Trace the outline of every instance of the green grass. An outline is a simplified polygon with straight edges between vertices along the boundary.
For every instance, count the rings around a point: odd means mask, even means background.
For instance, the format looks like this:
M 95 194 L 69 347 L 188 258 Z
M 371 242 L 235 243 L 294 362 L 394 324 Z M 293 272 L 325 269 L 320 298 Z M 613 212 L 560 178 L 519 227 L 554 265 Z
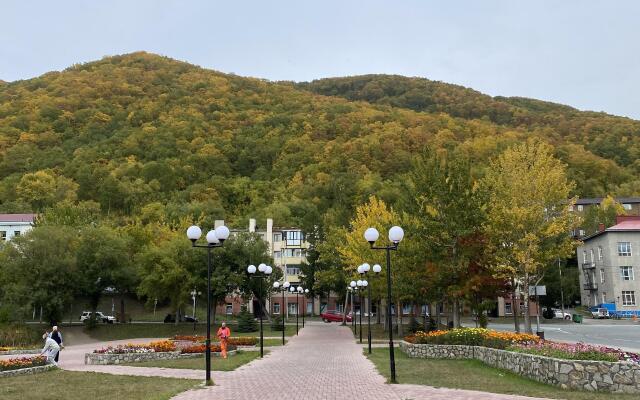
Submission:
M 150 324 L 125 324 L 99 325 L 93 330 L 87 332 L 89 336 L 100 341 L 119 340 L 137 338 L 169 338 L 175 335 L 206 335 L 206 328 L 205 324 L 196 324 L 196 331 L 193 330 L 193 324 L 187 323 L 172 324 L 156 323 Z M 251 336 L 255 337 L 259 336 L 259 331 L 244 333 L 236 332 L 234 324 L 230 324 L 230 328 L 234 337 L 245 336 Z M 269 325 L 263 327 L 265 337 L 281 337 L 282 331 L 272 331 Z M 290 336 L 295 334 L 295 326 L 286 325 L 285 336 Z M 214 337 L 218 326 L 212 326 L 212 336 Z M 82 329 L 80 326 L 66 329 Z
M 164 400 L 198 385 L 201 381 L 181 379 L 124 376 L 87 372 L 76 372 L 58 370 L 39 374 L 2 378 L 0 386 L 0 398 L 4 400 L 19 400 L 82 399 L 80 398 L 131 400 Z
M 637 399 L 638 395 L 624 395 L 605 393 L 596 393 L 565 390 L 524 378 L 512 373 L 489 367 L 477 360 L 444 360 L 409 358 L 403 351 L 395 350 L 397 382 L 405 384 L 419 384 L 440 387 L 470 390 L 556 399 L 579 400 L 626 400 Z M 375 365 L 380 373 L 389 380 L 390 374 L 388 349 L 377 348 L 370 356 L 364 352 Z
M 233 355 L 229 355 L 227 359 L 224 359 L 220 357 L 211 357 L 211 369 L 215 371 L 231 371 L 245 364 L 250 362 L 259 357 L 259 351 L 239 351 Z M 140 367 L 173 368 L 180 369 L 205 369 L 205 357 L 199 358 L 152 361 L 124 364 L 129 366 Z

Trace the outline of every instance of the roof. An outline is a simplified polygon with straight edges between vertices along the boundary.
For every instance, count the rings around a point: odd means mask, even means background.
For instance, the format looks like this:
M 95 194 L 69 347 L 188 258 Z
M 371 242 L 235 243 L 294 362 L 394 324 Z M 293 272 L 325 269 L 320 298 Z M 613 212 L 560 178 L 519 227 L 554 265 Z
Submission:
M 589 236 L 582 239 L 583 242 L 609 232 L 640 232 L 640 220 L 636 219 L 631 219 L 629 220 L 625 220 L 621 221 L 617 224 L 602 231 L 597 232 Z
M 605 199 L 601 197 L 597 198 L 582 198 L 578 199 L 575 203 L 577 205 L 589 205 L 600 204 Z M 627 204 L 640 203 L 640 197 L 618 197 L 620 198 L 615 198 L 616 202 L 623 204 Z
M 36 217 L 36 214 L 0 214 L 0 223 L 3 222 L 22 222 L 33 223 Z

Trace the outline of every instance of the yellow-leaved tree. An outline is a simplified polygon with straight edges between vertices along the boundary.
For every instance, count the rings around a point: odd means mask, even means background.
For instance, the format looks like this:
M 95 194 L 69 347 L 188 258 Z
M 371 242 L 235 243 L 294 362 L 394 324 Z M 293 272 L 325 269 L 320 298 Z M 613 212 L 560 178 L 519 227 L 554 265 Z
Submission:
M 565 165 L 554 157 L 552 147 L 548 144 L 532 138 L 526 142 L 507 149 L 493 161 L 482 181 L 483 188 L 488 195 L 486 231 L 489 241 L 489 253 L 501 274 L 509 278 L 513 285 L 513 295 L 516 300 L 519 287 L 523 294 L 525 330 L 531 332 L 528 304 L 529 286 L 540 278 L 544 266 L 560 257 L 567 257 L 572 251 L 575 244 L 568 233 L 578 225 L 578 217 L 568 209 L 575 199 L 569 199 L 575 184 L 568 179 Z M 516 331 L 519 331 L 516 303 L 513 308 Z

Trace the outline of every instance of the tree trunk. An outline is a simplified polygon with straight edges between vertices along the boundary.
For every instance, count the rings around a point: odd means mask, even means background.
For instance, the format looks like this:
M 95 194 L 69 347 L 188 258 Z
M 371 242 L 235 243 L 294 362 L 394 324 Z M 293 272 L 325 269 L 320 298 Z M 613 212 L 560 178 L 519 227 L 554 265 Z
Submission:
M 436 302 L 436 330 L 440 330 L 440 323 L 441 319 L 440 308 L 440 303 L 438 302 Z
M 460 303 L 458 298 L 455 298 L 453 302 L 453 327 L 458 329 L 461 325 L 460 318 Z
M 402 326 L 403 321 L 402 304 L 400 301 L 396 301 L 396 305 L 397 325 L 397 332 L 398 338 L 402 337 L 403 335 L 403 324 Z
M 514 326 L 515 332 L 520 333 L 520 329 L 518 317 L 519 303 L 517 297 L 517 287 L 514 279 L 514 283 L 512 295 L 512 311 L 514 322 Z
M 121 297 L 120 305 L 121 311 L 121 323 L 125 323 L 126 322 L 125 315 L 125 306 L 124 299 L 125 298 Z
M 347 313 L 347 308 L 349 305 L 349 293 L 348 290 L 345 296 L 345 300 L 343 312 L 343 320 L 342 325 L 346 325 Z
M 381 300 L 378 300 L 377 303 L 376 321 L 376 322 L 379 326 L 381 323 L 381 306 L 382 308 L 381 304 Z
M 529 303 L 529 277 L 528 273 L 525 273 L 525 284 L 524 286 L 525 292 L 523 296 L 524 306 L 524 328 L 526 333 L 532 334 L 531 320 L 530 316 Z

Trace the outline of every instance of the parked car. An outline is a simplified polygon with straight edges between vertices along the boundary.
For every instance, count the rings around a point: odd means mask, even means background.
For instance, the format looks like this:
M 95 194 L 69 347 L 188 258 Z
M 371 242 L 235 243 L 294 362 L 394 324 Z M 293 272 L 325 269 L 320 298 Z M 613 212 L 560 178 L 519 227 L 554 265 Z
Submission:
M 606 308 L 602 308 L 592 307 L 594 308 L 590 308 L 591 313 L 593 318 L 598 319 L 606 319 L 610 318 L 609 310 Z
M 116 322 L 116 318 L 112 316 L 108 316 L 97 310 L 96 315 L 96 319 L 97 321 L 101 321 L 104 323 L 108 323 L 112 324 L 112 323 Z M 80 317 L 80 321 L 83 322 L 91 318 L 91 316 L 92 312 L 88 311 L 84 311 L 81 315 Z
M 570 313 L 564 312 L 563 314 L 562 310 L 554 309 L 554 318 L 567 320 L 571 320 L 572 316 Z
M 185 322 L 198 322 L 198 321 L 197 317 L 192 316 L 188 315 L 185 315 L 184 318 Z
M 341 322 L 343 321 L 345 317 L 343 313 L 341 313 L 336 310 L 329 310 L 320 314 L 321 319 L 325 322 Z M 351 323 L 352 319 L 352 318 L 351 314 L 347 314 L 346 317 L 346 321 Z

